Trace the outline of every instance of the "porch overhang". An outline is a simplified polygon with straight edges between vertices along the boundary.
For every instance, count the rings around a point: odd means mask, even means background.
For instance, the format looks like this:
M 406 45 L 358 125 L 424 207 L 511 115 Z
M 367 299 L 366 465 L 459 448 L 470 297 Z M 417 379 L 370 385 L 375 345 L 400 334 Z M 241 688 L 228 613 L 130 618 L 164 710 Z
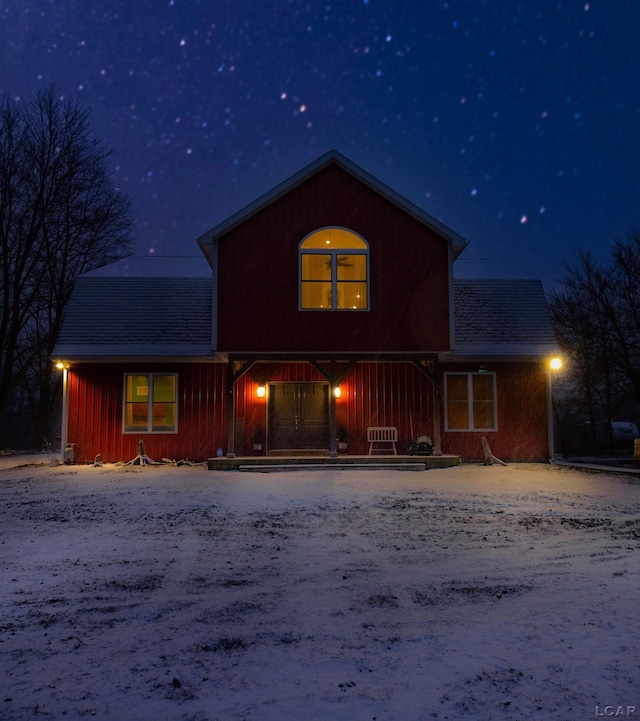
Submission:
M 441 392 L 438 371 L 439 354 L 435 352 L 415 353 L 362 351 L 356 353 L 352 352 L 309 353 L 305 352 L 228 352 L 227 357 L 229 368 L 227 384 L 228 457 L 234 458 L 235 439 L 236 431 L 235 384 L 242 376 L 259 363 L 285 362 L 290 363 L 309 363 L 324 377 L 332 388 L 336 387 L 357 362 L 402 362 L 412 364 L 432 382 L 434 395 L 433 412 L 434 442 L 434 455 L 442 456 L 440 427 L 441 415 Z M 330 441 L 329 453 L 332 458 L 338 457 L 336 435 L 336 400 L 334 394 L 329 393 L 329 435 Z

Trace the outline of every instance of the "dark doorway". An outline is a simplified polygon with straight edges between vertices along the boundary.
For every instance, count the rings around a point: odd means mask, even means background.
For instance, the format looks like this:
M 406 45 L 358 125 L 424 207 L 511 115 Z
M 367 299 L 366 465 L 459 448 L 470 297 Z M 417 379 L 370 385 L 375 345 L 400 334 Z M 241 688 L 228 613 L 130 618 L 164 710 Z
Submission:
M 328 397 L 328 384 L 309 382 L 304 383 L 282 382 L 284 383 L 269 383 L 268 417 L 269 421 L 268 438 L 268 451 L 297 450 L 316 450 L 329 448 Z

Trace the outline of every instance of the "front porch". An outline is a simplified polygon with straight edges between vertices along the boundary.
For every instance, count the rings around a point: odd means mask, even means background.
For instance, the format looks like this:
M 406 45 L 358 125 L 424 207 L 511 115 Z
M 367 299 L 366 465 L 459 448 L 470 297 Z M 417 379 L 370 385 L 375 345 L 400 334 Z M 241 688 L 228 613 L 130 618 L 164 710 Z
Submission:
M 270 456 L 257 456 L 217 457 L 208 459 L 207 464 L 208 470 L 230 470 L 265 472 L 295 470 L 324 470 L 328 469 L 339 470 L 409 470 L 420 471 L 458 466 L 461 462 L 460 456 L 452 455 L 428 456 L 392 455 L 379 455 L 375 456 L 363 455 L 342 455 L 338 457 L 308 454 L 310 455 Z
M 325 456 L 342 458 L 345 451 L 354 456 L 363 456 L 370 448 L 369 429 L 394 429 L 397 450 L 407 455 L 411 444 L 418 436 L 427 435 L 432 439 L 434 455 L 441 455 L 441 402 L 437 354 L 378 354 L 374 353 L 316 354 L 287 353 L 273 354 L 229 354 L 227 378 L 227 439 L 222 448 L 238 457 L 254 456 Z

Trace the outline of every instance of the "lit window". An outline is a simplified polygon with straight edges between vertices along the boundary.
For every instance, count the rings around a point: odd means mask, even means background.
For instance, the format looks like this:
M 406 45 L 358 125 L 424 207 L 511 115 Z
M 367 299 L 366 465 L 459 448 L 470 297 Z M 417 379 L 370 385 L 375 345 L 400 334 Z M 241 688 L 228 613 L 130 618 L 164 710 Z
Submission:
M 446 430 L 452 431 L 485 430 L 497 430 L 496 408 L 495 373 L 448 373 L 445 376 Z
M 369 251 L 368 244 L 357 234 L 344 228 L 330 227 L 313 232 L 300 243 L 300 309 L 367 310 L 369 306 L 368 287 L 368 271 Z
M 149 373 L 151 374 L 125 374 L 124 432 L 147 433 L 155 432 L 160 433 L 172 433 L 177 431 L 177 376 L 173 374 Z

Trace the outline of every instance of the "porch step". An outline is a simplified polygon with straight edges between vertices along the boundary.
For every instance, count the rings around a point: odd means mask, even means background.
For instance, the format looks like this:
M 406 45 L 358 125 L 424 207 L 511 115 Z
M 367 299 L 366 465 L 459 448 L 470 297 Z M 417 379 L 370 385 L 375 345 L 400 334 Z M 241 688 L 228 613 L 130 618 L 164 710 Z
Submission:
M 266 456 L 274 458 L 281 457 L 329 457 L 330 453 L 328 449 L 313 449 L 303 450 L 294 449 L 290 450 L 270 450 Z
M 408 462 L 404 463 L 387 464 L 381 463 L 314 463 L 308 464 L 304 463 L 286 464 L 265 464 L 239 465 L 237 470 L 242 471 L 252 471 L 264 473 L 303 470 L 387 470 L 426 471 L 426 463 L 416 463 Z
M 250 456 L 209 458 L 206 465 L 210 471 L 234 471 L 239 470 L 246 471 L 255 470 L 260 472 L 292 470 L 298 469 L 309 470 L 315 468 L 327 470 L 332 468 L 342 470 L 363 470 L 367 469 L 380 470 L 397 468 L 401 470 L 426 470 L 456 466 L 460 465 L 461 457 L 452 455 L 432 456 L 354 456 L 345 455 L 337 457 L 321 457 L 317 456 L 295 457 L 288 457 Z

